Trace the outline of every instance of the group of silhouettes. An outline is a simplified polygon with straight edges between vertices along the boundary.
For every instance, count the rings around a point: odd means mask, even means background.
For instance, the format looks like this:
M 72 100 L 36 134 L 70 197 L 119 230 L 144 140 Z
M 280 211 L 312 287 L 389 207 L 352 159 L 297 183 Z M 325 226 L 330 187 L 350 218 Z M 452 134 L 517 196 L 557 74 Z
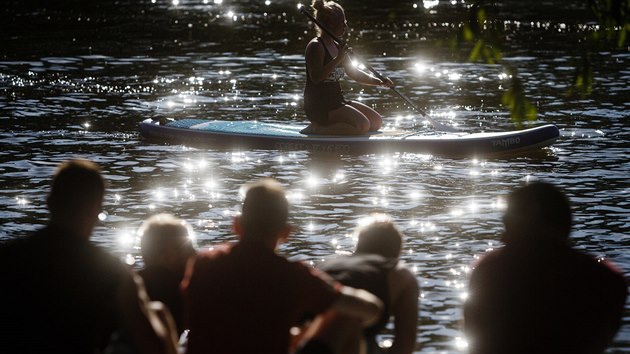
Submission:
M 276 251 L 279 244 L 288 240 L 293 228 L 288 222 L 289 205 L 282 186 L 273 179 L 261 179 L 247 186 L 241 214 L 234 218 L 233 231 L 239 240 L 198 252 L 191 239 L 191 225 L 169 214 L 158 214 L 147 219 L 139 229 L 144 267 L 137 272 L 89 240 L 101 210 L 106 184 L 96 163 L 79 159 L 66 161 L 57 168 L 47 200 L 50 217 L 48 225 L 28 235 L 15 237 L 0 244 L 0 353 L 95 353 L 290 354 L 411 353 L 422 348 L 417 344 L 419 291 L 416 275 L 399 261 L 404 238 L 388 216 L 376 214 L 357 230 L 357 246 L 352 255 L 332 257 L 316 268 L 280 256 Z M 503 247 L 487 253 L 474 265 L 464 308 L 463 328 L 472 354 L 533 353 L 601 353 L 608 347 L 621 324 L 627 293 L 626 279 L 610 262 L 587 255 L 571 246 L 569 236 L 572 226 L 571 204 L 563 192 L 547 182 L 533 182 L 512 191 L 504 217 Z M 393 340 L 383 349 L 377 339 L 387 326 Z

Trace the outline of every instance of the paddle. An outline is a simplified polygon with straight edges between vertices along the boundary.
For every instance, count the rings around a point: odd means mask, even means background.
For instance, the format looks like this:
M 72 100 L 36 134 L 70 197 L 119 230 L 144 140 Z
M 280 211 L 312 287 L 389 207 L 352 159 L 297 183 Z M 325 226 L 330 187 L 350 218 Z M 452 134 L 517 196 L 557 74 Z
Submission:
M 451 132 L 457 132 L 458 130 L 452 127 L 440 123 L 431 118 L 426 112 L 419 108 L 411 102 L 411 100 L 402 93 L 395 87 L 390 87 L 390 89 L 406 102 L 410 107 L 419 113 L 433 125 L 436 130 Z M 305 8 L 302 4 L 298 4 L 298 9 L 335 41 L 340 46 L 344 46 L 346 42 L 338 38 L 308 11 Z M 374 75 L 379 79 L 384 82 L 386 81 L 385 77 L 364 61 L 362 61 L 364 66 Z M 353 52 L 354 58 L 359 58 Z

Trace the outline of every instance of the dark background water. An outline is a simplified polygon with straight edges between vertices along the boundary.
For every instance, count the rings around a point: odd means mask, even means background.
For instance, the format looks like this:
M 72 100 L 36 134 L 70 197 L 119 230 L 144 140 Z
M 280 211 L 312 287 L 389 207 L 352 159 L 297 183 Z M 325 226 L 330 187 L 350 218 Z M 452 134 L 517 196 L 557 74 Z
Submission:
M 292 240 L 280 250 L 288 256 L 315 264 L 325 257 L 353 250 L 352 232 L 359 219 L 374 211 L 389 213 L 407 236 L 403 258 L 416 273 L 422 288 L 417 352 L 465 353 L 459 324 L 470 262 L 488 249 L 499 246 L 503 198 L 511 188 L 531 179 L 552 180 L 565 189 L 574 203 L 576 225 L 573 237 L 578 248 L 615 261 L 627 276 L 630 272 L 630 183 L 629 138 L 630 74 L 628 49 L 602 49 L 593 55 L 595 92 L 586 98 L 566 96 L 580 53 L 581 27 L 593 21 L 581 1 L 500 2 L 488 11 L 503 27 L 503 51 L 505 62 L 519 69 L 527 94 L 540 113 L 535 124 L 554 123 L 563 131 L 559 142 L 540 155 L 500 159 L 450 159 L 402 153 L 336 157 L 315 155 L 306 152 L 202 150 L 144 143 L 138 138 L 137 125 L 141 119 L 158 116 L 302 123 L 301 96 L 304 79 L 303 50 L 313 32 L 293 1 L 186 1 L 6 1 L 0 12 L 0 239 L 24 234 L 46 223 L 47 215 L 44 202 L 50 176 L 56 163 L 77 156 L 90 158 L 102 165 L 110 186 L 104 207 L 107 217 L 97 228 L 94 239 L 131 263 L 142 264 L 134 243 L 135 231 L 145 217 L 157 212 L 171 212 L 193 224 L 200 249 L 232 238 L 229 225 L 240 204 L 239 186 L 258 177 L 276 177 L 286 186 L 294 208 L 290 219 L 299 228 Z M 466 47 L 454 54 L 444 43 L 467 15 L 463 1 L 433 3 L 418 1 L 347 1 L 343 1 L 352 30 L 348 40 L 374 67 L 388 74 L 417 105 L 432 113 L 434 118 L 473 131 L 498 131 L 515 129 L 499 97 L 506 84 L 502 66 L 465 63 Z M 423 128 L 424 122 L 387 91 L 345 83 L 349 97 L 371 104 L 383 114 L 388 127 Z M 611 352 L 630 353 L 630 305 Z

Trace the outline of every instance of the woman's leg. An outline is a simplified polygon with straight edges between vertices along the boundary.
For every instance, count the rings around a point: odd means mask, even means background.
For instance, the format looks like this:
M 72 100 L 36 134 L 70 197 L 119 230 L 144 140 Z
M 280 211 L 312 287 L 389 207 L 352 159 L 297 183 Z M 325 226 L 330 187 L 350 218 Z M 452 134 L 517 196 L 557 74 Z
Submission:
M 362 112 L 350 105 L 342 105 L 344 106 L 328 112 L 328 121 L 330 124 L 322 128 L 340 129 L 345 132 L 340 132 L 337 134 L 350 134 L 359 135 L 366 134 L 370 129 L 370 121 Z
M 328 112 L 328 124 L 322 125 L 315 122 L 311 123 L 307 128 L 300 132 L 307 134 L 336 135 L 364 135 L 371 131 L 377 131 L 381 126 L 381 119 L 379 114 L 372 109 L 362 104 L 355 102 L 348 103 L 338 108 Z
M 355 108 L 349 105 L 342 105 L 344 106 L 328 112 L 328 124 L 322 125 L 316 122 L 312 122 L 309 126 L 301 131 L 301 133 L 306 134 L 333 135 L 363 135 L 368 133 L 370 129 L 370 120 Z
M 362 113 L 366 117 L 367 117 L 370 122 L 370 126 L 369 131 L 372 132 L 377 131 L 381 128 L 382 124 L 382 117 L 378 112 L 364 104 L 354 101 L 350 101 L 349 104 L 354 108 Z

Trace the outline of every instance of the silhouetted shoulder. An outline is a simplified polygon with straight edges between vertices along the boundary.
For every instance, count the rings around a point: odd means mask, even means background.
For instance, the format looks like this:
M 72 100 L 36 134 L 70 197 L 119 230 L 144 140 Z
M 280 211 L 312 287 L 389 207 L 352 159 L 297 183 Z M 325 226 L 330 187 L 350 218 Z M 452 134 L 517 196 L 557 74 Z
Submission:
M 473 274 L 487 270 L 495 269 L 499 266 L 506 261 L 505 250 L 502 248 L 501 248 L 488 252 L 482 255 L 476 260 L 472 263 L 472 267 L 474 271 Z
M 583 274 L 584 280 L 587 284 L 596 284 L 600 287 L 607 289 L 606 293 L 608 293 L 612 296 L 617 295 L 617 298 L 625 300 L 627 293 L 627 282 L 621 270 L 611 261 L 604 259 L 597 259 L 590 255 L 576 251 L 574 253 L 574 260 L 575 270 Z

